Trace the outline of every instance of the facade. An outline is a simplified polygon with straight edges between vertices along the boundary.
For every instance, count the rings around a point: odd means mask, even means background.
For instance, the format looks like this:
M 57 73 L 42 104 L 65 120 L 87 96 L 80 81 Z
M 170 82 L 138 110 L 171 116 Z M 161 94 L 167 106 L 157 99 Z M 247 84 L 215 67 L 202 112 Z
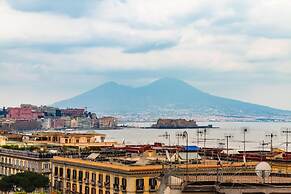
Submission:
M 20 120 L 35 120 L 43 116 L 43 113 L 32 109 L 31 107 L 21 106 L 23 107 L 20 107 L 8 108 L 8 113 L 7 117 L 11 119 Z
M 159 185 L 158 177 L 161 173 L 162 168 L 160 165 L 140 166 L 135 166 L 118 163 L 112 163 L 108 162 L 106 163 L 74 158 L 57 157 L 57 156 L 52 159 L 52 166 L 53 172 L 51 176 L 53 190 L 62 192 L 63 193 L 74 193 L 95 194 L 99 194 L 144 193 L 144 194 L 157 192 Z
M 80 117 L 84 116 L 85 110 L 86 109 L 81 109 L 73 108 L 75 109 L 71 108 L 67 108 L 69 109 L 62 109 L 61 111 L 64 117 L 65 116 L 76 117 Z
M 104 134 L 92 133 L 93 134 L 85 133 L 72 133 L 52 132 L 37 132 L 39 133 L 34 133 L 30 136 L 27 137 L 26 142 L 34 143 L 38 143 L 51 144 L 63 146 L 74 146 L 89 147 L 93 146 L 106 147 L 116 144 L 116 142 L 106 142 L 105 139 L 106 136 Z
M 26 171 L 30 171 L 43 174 L 48 176 L 51 172 L 51 166 L 50 159 L 52 158 L 52 154 L 39 153 L 27 151 L 17 150 L 10 149 L 0 148 L 0 175 L 4 175 L 6 176 Z

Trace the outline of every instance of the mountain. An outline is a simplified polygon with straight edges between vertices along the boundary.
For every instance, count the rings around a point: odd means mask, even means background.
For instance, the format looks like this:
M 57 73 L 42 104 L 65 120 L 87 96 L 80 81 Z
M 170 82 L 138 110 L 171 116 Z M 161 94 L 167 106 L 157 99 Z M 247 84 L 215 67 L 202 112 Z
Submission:
M 61 101 L 55 103 L 54 106 L 66 108 L 67 107 L 86 107 L 90 110 L 98 112 L 118 113 L 131 112 L 150 112 L 185 111 L 205 115 L 219 115 L 230 116 L 234 115 L 241 116 L 291 116 L 291 111 L 282 110 L 260 105 L 253 104 L 231 99 L 215 96 L 202 91 L 180 80 L 168 78 L 164 78 L 144 86 L 135 88 L 118 84 L 114 82 L 109 82 L 104 84 L 89 91 L 69 99 Z

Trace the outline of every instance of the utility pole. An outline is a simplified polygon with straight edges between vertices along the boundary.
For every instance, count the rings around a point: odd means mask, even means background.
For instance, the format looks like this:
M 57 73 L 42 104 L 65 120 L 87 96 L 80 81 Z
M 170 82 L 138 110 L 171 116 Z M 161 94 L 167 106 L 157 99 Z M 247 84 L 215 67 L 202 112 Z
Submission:
M 225 136 L 226 140 L 227 152 L 227 161 L 228 163 L 229 156 L 228 151 L 229 153 L 229 139 L 233 137 L 231 135 L 227 135 Z

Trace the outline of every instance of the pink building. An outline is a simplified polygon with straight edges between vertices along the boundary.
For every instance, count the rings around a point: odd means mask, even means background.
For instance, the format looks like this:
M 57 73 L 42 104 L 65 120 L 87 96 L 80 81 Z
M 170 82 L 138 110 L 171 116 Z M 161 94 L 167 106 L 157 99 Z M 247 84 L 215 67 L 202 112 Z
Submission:
M 12 119 L 19 120 L 34 120 L 44 115 L 42 114 L 44 113 L 38 112 L 33 111 L 31 107 L 15 107 L 13 108 L 8 108 L 8 113 L 7 117 Z

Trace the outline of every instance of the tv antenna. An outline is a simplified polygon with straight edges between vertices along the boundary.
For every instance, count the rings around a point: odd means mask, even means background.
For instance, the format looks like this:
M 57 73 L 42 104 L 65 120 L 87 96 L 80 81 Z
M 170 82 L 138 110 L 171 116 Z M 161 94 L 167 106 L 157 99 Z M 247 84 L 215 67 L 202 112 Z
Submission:
M 171 143 L 170 135 L 171 137 L 170 133 L 168 133 L 167 131 L 162 135 L 159 136 L 162 137 L 166 139 L 167 140 L 168 138 L 169 142 L 168 144 L 170 147 Z
M 229 135 L 225 135 L 226 143 L 227 149 L 226 147 L 227 151 L 226 149 L 227 153 L 227 160 L 228 162 L 229 154 L 229 139 L 233 137 L 230 133 Z
M 277 136 L 277 135 L 272 132 L 271 133 L 266 135 L 266 137 L 269 137 L 270 139 L 270 151 L 272 155 L 273 152 L 273 138 Z

